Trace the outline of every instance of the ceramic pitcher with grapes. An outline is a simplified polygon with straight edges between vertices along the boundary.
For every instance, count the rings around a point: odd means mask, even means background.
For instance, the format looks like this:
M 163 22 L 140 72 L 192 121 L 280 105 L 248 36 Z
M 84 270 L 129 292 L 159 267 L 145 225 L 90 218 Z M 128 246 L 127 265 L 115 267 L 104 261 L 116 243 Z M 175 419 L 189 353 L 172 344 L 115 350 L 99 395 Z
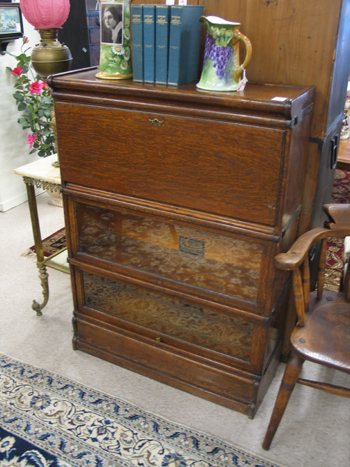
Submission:
M 230 22 L 215 16 L 201 16 L 200 21 L 206 22 L 207 30 L 204 55 L 203 68 L 200 81 L 197 85 L 197 88 L 210 91 L 236 91 L 240 88 L 244 87 L 241 82 L 243 76 L 245 76 L 245 70 L 251 60 L 252 52 L 252 48 L 250 40 L 244 35 L 239 30 L 240 23 Z M 239 45 L 240 41 L 244 43 L 246 51 L 245 59 L 240 65 Z

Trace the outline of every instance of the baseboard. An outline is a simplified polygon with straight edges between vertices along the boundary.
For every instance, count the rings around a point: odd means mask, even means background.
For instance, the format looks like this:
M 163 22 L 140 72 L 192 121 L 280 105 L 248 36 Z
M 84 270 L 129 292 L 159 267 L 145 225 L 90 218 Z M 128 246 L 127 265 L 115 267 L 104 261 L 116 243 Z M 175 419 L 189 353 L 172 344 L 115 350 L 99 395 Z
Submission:
M 28 200 L 26 191 L 23 192 L 23 193 L 12 198 L 1 203 L 0 204 L 0 212 L 5 212 L 21 204 L 22 204 Z M 45 190 L 35 188 L 35 192 L 36 196 L 42 194 Z
M 27 195 L 25 191 L 24 193 L 13 198 L 2 203 L 0 203 L 0 210 L 1 212 L 5 212 L 27 201 Z

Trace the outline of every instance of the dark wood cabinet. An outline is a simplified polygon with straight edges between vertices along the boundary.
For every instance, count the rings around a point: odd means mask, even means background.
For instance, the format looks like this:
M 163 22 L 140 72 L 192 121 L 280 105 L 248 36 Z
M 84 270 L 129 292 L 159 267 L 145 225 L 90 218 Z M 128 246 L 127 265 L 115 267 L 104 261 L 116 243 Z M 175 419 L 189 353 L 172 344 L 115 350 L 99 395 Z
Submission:
M 70 12 L 67 20 L 59 31 L 59 40 L 68 46 L 73 56 L 72 69 L 79 69 L 99 65 L 100 47 L 100 31 L 99 4 L 98 0 L 74 0 L 70 6 Z
M 98 0 L 86 0 L 86 14 L 88 30 L 89 51 L 90 59 L 90 66 L 99 66 L 100 50 L 100 23 L 99 4 Z
M 144 86 L 128 81 L 111 82 L 95 79 L 96 69 L 52 76 L 50 84 L 54 96 L 62 183 L 74 300 L 74 347 L 254 417 L 278 365 L 288 298 L 289 274 L 274 267 L 274 255 L 287 250 L 296 237 L 301 209 L 314 89 L 249 83 L 243 93 L 209 93 L 197 91 L 194 84 L 173 88 Z

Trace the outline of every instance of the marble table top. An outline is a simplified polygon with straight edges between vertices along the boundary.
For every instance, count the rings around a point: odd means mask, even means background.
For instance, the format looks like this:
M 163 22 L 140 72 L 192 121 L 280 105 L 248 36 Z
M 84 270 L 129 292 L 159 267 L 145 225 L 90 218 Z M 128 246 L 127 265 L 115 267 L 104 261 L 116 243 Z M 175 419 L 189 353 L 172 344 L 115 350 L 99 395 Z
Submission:
M 34 179 L 59 185 L 61 184 L 60 169 L 52 165 L 53 162 L 57 161 L 57 154 L 52 155 L 25 165 L 15 169 L 14 172 L 15 174 Z

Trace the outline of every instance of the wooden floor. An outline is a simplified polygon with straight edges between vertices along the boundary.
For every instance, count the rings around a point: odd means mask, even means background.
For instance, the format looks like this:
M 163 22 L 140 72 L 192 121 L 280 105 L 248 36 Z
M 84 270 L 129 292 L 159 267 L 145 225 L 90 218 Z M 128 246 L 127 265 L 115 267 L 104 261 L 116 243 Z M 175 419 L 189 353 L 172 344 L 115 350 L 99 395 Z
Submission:
M 345 140 L 340 140 L 339 150 L 338 154 L 337 165 L 337 169 L 350 171 L 350 138 Z

